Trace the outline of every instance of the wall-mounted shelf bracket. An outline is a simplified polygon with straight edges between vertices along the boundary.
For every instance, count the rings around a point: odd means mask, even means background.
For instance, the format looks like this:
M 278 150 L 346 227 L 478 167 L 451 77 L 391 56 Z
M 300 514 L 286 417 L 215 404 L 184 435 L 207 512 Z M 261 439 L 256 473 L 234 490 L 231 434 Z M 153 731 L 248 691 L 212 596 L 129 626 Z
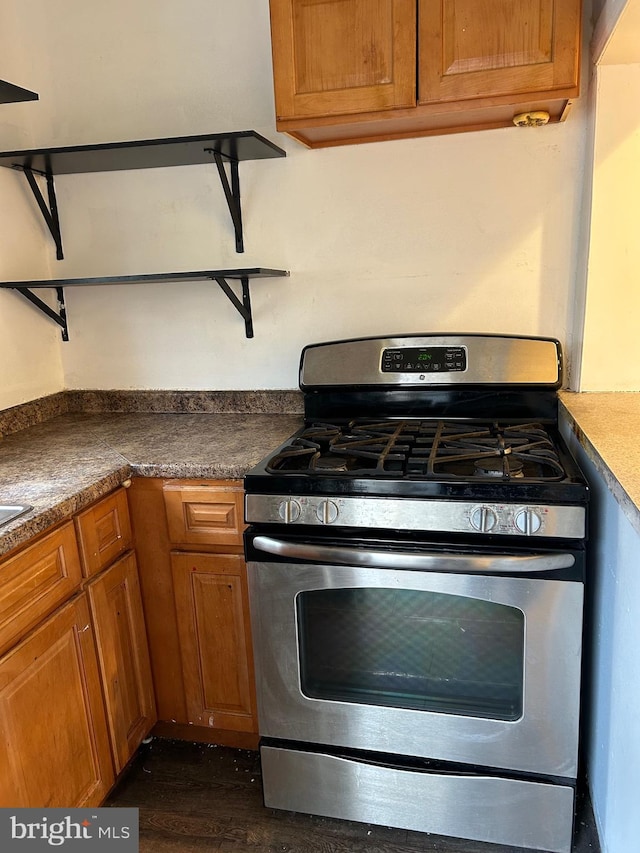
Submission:
M 38 100 L 39 97 L 37 93 L 0 79 L 0 104 L 21 102 L 34 100 Z
M 0 282 L 0 289 L 14 289 L 62 328 L 62 340 L 69 341 L 64 293 L 64 286 L 119 285 L 141 283 L 154 284 L 199 281 L 215 281 L 244 320 L 246 337 L 250 339 L 254 336 L 249 284 L 251 279 L 290 276 L 288 271 L 278 269 L 256 268 L 243 269 L 211 270 L 148 274 L 128 276 L 113 276 L 78 279 L 70 279 Z M 56 288 L 58 303 L 58 313 L 34 294 L 32 289 Z M 241 285 L 241 299 L 236 294 L 228 281 L 232 280 L 239 281 Z
M 253 338 L 254 334 L 253 327 L 249 285 L 249 278 L 245 276 L 241 277 L 242 295 L 242 303 L 238 298 L 230 286 L 226 279 L 220 276 L 215 276 L 215 280 L 241 316 L 245 322 L 245 330 L 247 338 Z
M 64 289 L 61 287 L 56 287 L 58 306 L 58 313 L 53 309 L 30 290 L 26 287 L 17 286 L 13 288 L 29 301 L 44 314 L 58 324 L 61 328 L 62 341 L 69 341 L 68 329 L 64 296 Z
M 56 246 L 56 258 L 60 260 L 64 259 L 62 244 L 61 232 L 56 197 L 54 179 L 52 172 L 43 173 L 23 165 L 15 165 L 14 168 L 23 172 Z M 36 180 L 36 173 L 46 178 L 48 202 L 44 197 Z
M 231 181 L 229 181 L 225 168 L 223 156 L 219 151 L 212 149 L 204 149 L 212 154 L 215 161 L 222 186 L 231 217 L 235 233 L 236 252 L 240 253 L 244 252 L 243 235 L 243 228 L 241 208 L 240 189 L 238 161 L 234 159 L 229 161 Z

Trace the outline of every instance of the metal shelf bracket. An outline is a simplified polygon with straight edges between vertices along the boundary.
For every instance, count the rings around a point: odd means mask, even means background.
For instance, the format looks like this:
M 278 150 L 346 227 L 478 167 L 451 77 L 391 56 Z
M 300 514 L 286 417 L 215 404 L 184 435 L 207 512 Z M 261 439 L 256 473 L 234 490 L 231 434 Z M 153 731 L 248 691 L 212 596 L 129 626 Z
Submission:
M 23 172 L 56 246 L 56 257 L 59 261 L 64 258 L 60 225 L 55 190 L 54 177 L 52 172 L 41 172 L 23 165 L 15 164 L 14 168 Z M 213 149 L 204 149 L 213 156 L 234 228 L 236 252 L 244 253 L 243 229 L 238 161 L 234 159 L 226 160 L 229 166 L 230 180 L 225 167 L 225 161 L 222 154 L 218 151 Z M 36 175 L 40 175 L 46 179 L 48 202 L 44 197 L 36 180 Z
M 42 300 L 27 287 L 14 287 L 14 289 L 41 311 L 44 314 L 58 324 L 61 328 L 61 337 L 64 342 L 69 340 L 64 291 L 63 287 L 56 287 L 58 306 L 58 313 Z
M 64 259 L 62 244 L 61 232 L 56 197 L 53 173 L 51 171 L 43 172 L 21 165 L 16 164 L 14 168 L 21 170 L 24 174 L 56 246 L 56 258 L 60 260 Z M 46 178 L 48 203 L 45 199 L 35 178 L 36 173 Z
M 236 252 L 244 253 L 242 213 L 241 208 L 239 172 L 237 159 L 228 159 L 231 180 L 230 182 L 225 169 L 225 161 L 220 151 L 210 148 L 204 150 L 213 156 L 230 213 L 235 233 Z
M 248 276 L 240 278 L 242 289 L 242 301 L 240 301 L 225 278 L 220 276 L 215 276 L 214 279 L 236 309 L 245 322 L 245 330 L 247 338 L 253 338 L 254 334 L 253 327 L 251 303 L 250 299 L 249 280 Z

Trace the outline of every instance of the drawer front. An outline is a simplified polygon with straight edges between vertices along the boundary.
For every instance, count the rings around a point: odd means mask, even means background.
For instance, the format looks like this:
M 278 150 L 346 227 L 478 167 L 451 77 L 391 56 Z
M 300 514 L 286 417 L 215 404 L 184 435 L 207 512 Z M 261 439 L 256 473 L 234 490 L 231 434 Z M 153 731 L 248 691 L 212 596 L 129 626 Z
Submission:
M 99 572 L 132 547 L 132 534 L 125 489 L 120 489 L 79 514 L 75 519 L 84 577 L 91 577 Z
M 243 516 L 243 489 L 241 483 L 234 481 L 226 481 L 220 484 L 202 485 L 168 484 L 163 488 L 170 542 L 176 545 L 224 545 L 234 547 L 242 547 L 242 536 L 245 526 Z
M 79 588 L 82 578 L 80 564 L 73 523 L 69 522 L 0 564 L 0 652 L 4 651 L 48 614 L 68 598 Z

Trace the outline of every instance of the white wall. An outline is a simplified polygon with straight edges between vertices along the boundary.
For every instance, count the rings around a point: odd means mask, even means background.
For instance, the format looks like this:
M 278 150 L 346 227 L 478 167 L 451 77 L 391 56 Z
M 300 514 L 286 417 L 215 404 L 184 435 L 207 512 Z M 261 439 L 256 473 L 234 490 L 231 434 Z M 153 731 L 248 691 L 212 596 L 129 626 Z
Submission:
M 63 375 L 59 342 L 60 338 L 57 328 L 42 316 L 21 296 L 12 291 L 0 290 L 0 410 L 60 390 L 63 386 Z M 8 169 L 0 169 L 0 281 L 30 278 L 46 278 L 49 274 L 48 245 L 41 220 L 34 216 L 32 196 L 24 178 Z M 40 74 L 33 74 L 28 58 L 15 37 L 16 25 L 13 0 L 3 0 L 0 10 L 0 78 L 29 89 L 36 89 Z M 19 104 L 0 104 L 0 149 L 13 150 L 31 147 L 30 123 L 39 102 L 27 102 Z
M 637 236 L 640 223 L 640 64 L 624 65 L 600 65 L 597 69 L 597 94 L 593 187 L 588 282 L 584 331 L 584 350 L 581 378 L 581 390 L 640 390 L 640 337 L 637 330 L 640 317 L 640 292 L 638 274 L 640 267 L 640 241 Z
M 584 391 L 612 390 L 640 391 L 640 338 L 636 335 L 640 316 L 640 298 L 637 285 L 640 265 L 640 245 L 637 237 L 640 219 L 640 0 L 601 0 L 591 48 L 595 85 L 591 86 L 592 121 L 588 131 L 590 151 L 586 159 L 592 163 L 592 198 L 590 206 L 590 225 L 585 231 L 588 247 L 581 364 L 576 363 L 575 386 Z
M 511 129 L 312 151 L 274 132 L 268 0 L 190 0 L 182 4 L 152 3 L 148 0 L 114 0 L 107 4 L 88 4 L 82 0 L 15 0 L 18 35 L 40 66 L 32 83 L 42 94 L 34 129 L 36 145 L 65 145 L 255 128 L 287 149 L 287 159 L 240 164 L 247 252 L 234 254 L 231 225 L 213 166 L 61 177 L 57 184 L 66 260 L 52 263 L 55 276 L 92 276 L 256 265 L 291 269 L 291 278 L 254 281 L 252 289 L 256 338 L 247 342 L 241 319 L 214 284 L 68 289 L 71 341 L 61 347 L 67 388 L 294 388 L 300 347 L 311 341 L 364 334 L 440 330 L 552 335 L 566 342 L 572 322 L 574 281 L 579 250 L 578 222 L 583 178 L 584 111 L 580 101 L 566 124 L 537 129 Z

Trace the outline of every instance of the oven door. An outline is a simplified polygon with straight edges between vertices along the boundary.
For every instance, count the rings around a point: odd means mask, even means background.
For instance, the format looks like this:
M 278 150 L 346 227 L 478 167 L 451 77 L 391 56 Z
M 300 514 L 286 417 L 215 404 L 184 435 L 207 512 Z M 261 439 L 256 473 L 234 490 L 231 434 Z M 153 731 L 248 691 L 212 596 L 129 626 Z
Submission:
M 248 538 L 250 601 L 257 681 L 260 735 L 271 738 L 410 756 L 575 779 L 577 766 L 583 590 L 581 581 L 561 579 L 577 561 L 573 553 L 470 553 L 452 546 L 392 550 L 342 543 L 324 546 L 259 535 Z

